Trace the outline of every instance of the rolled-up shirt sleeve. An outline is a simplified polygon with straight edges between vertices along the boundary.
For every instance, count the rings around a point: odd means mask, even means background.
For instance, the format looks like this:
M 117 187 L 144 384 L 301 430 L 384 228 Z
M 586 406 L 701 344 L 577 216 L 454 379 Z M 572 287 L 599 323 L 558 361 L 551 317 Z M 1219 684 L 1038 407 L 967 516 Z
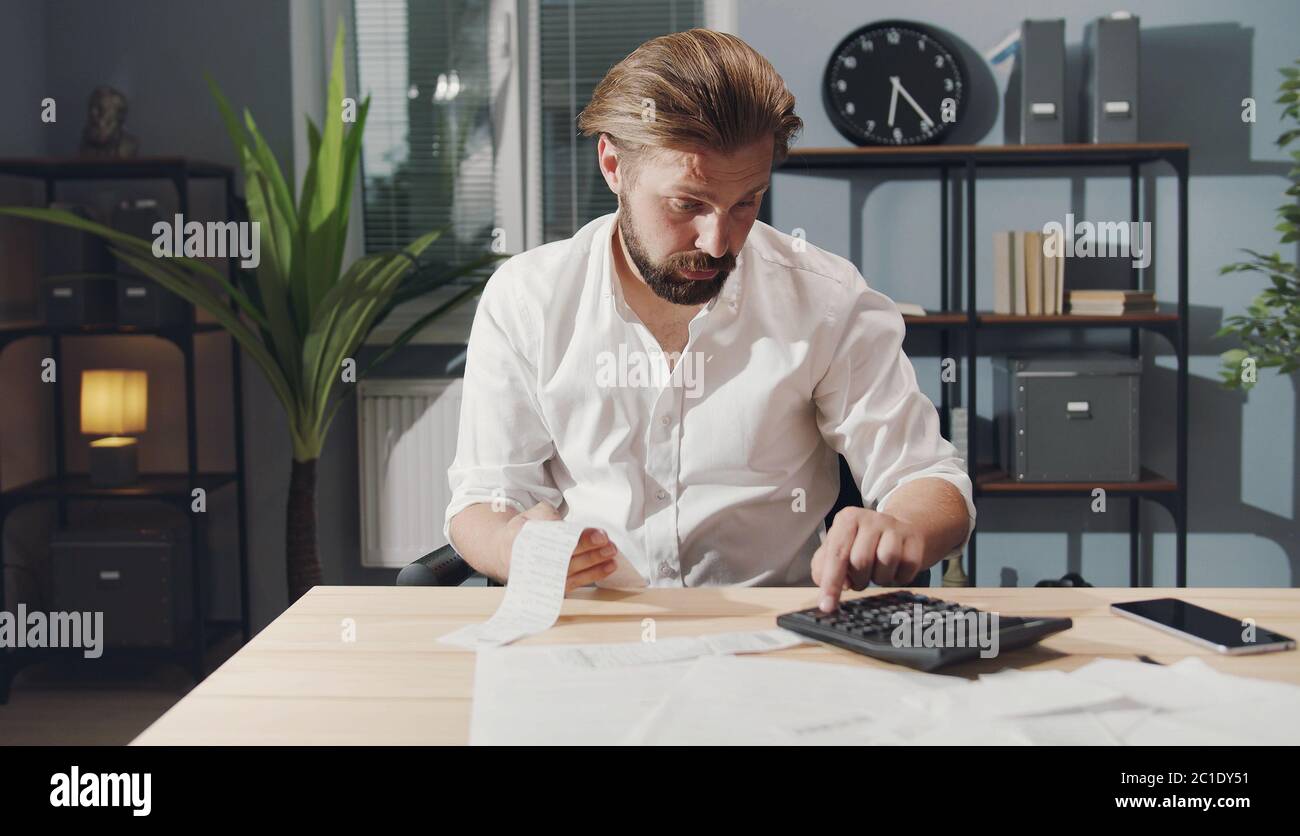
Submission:
M 536 397 L 537 370 L 529 358 L 536 356 L 534 330 L 516 292 L 512 293 L 509 261 L 487 283 L 476 311 L 468 344 L 459 420 L 456 458 L 447 473 L 452 497 L 445 514 L 444 533 L 450 543 L 450 522 L 454 516 L 472 504 L 495 502 L 521 512 L 543 500 L 558 508 L 563 497 L 550 478 L 546 465 L 556 451 L 551 433 L 545 423 Z
M 963 496 L 969 518 L 966 539 L 948 557 L 959 555 L 969 541 L 976 517 L 971 481 L 955 447 L 941 436 L 937 411 L 928 397 L 919 389 L 912 365 L 903 351 L 904 322 L 892 300 L 872 289 L 856 271 L 842 294 L 838 294 L 828 315 L 825 373 L 815 386 L 814 397 L 820 430 L 828 444 L 847 459 L 866 506 L 884 512 L 897 488 L 919 478 L 940 478 L 952 484 Z

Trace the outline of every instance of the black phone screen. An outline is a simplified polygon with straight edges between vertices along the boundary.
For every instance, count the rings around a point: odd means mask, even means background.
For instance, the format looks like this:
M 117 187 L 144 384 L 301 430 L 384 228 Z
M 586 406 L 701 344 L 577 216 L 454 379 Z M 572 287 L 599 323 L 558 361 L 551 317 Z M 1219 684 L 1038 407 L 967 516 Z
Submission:
M 1228 648 L 1241 648 L 1290 641 L 1289 637 L 1255 626 L 1252 632 L 1248 623 L 1190 603 L 1170 598 L 1165 598 L 1115 604 L 1114 607 L 1173 629 Z

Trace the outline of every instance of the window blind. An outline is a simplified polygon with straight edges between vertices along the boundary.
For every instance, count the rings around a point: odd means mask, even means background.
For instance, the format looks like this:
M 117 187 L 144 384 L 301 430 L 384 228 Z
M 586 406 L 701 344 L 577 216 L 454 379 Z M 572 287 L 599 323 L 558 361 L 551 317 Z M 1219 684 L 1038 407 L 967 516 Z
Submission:
M 398 249 L 429 230 L 445 229 L 425 259 L 455 264 L 480 256 L 488 249 L 494 224 L 493 151 L 489 99 L 487 44 L 488 0 L 354 0 L 358 78 L 361 92 L 372 97 L 362 152 L 365 252 Z

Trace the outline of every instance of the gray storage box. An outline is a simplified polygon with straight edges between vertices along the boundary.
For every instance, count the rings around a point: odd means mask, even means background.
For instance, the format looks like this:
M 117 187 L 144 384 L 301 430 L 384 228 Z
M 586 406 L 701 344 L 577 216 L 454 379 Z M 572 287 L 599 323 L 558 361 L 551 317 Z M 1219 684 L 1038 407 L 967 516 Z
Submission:
M 193 615 L 188 537 L 185 532 L 151 529 L 126 529 L 118 530 L 67 530 L 55 532 L 51 540 L 52 610 L 64 612 L 103 612 L 104 646 L 173 648 L 190 639 Z
M 116 282 L 110 277 L 102 277 L 112 270 L 112 258 L 107 247 L 100 237 L 56 224 L 46 224 L 41 231 L 45 250 L 43 263 L 42 317 L 48 325 L 59 327 L 112 324 L 116 321 Z M 97 220 L 88 208 L 76 204 L 53 202 L 48 208 L 63 210 L 87 220 Z M 89 274 L 99 274 L 101 278 L 88 278 Z
M 90 325 L 113 325 L 116 321 L 117 282 L 112 276 L 97 277 L 75 277 L 46 282 L 44 294 L 45 312 L 44 317 L 46 324 L 55 327 L 74 327 Z
M 191 325 L 195 318 L 193 305 L 158 284 L 125 262 L 118 262 L 117 269 L 119 276 L 117 294 L 117 321 L 119 325 L 146 328 L 161 328 Z M 152 240 L 154 225 L 163 219 L 155 200 L 141 199 L 132 201 L 121 201 L 114 213 L 114 228 L 142 239 Z
M 1083 141 L 1094 143 L 1133 143 L 1139 140 L 1140 39 L 1139 20 L 1136 16 L 1112 16 L 1092 20 L 1085 26 L 1083 44 L 1084 67 L 1080 109 Z
M 1065 142 L 1064 123 L 1065 76 L 1066 55 L 1064 19 L 1024 20 L 1021 25 L 1019 45 L 1006 91 L 1004 113 L 1004 136 L 1007 144 L 1057 144 Z
M 147 328 L 185 327 L 194 322 L 194 307 L 180 297 L 148 278 L 134 278 L 120 277 L 117 282 L 117 321 L 118 325 Z
M 1140 471 L 1139 418 L 1141 359 L 1116 354 L 1099 353 L 1084 355 L 994 358 L 995 417 L 999 464 L 1012 480 L 1027 482 L 1138 481 Z

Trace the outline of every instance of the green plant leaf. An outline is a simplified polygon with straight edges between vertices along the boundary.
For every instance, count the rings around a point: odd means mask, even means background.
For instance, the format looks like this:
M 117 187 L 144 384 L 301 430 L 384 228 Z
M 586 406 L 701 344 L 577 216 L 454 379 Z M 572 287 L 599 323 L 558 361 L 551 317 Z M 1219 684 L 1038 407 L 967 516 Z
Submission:
M 318 148 L 313 160 L 315 183 L 303 222 L 306 228 L 305 275 L 308 321 L 317 302 L 323 297 L 338 274 L 340 265 L 339 226 L 334 216 L 339 207 L 342 192 L 343 138 L 342 101 L 345 94 L 343 53 L 344 29 L 339 24 L 335 37 L 325 111 Z

